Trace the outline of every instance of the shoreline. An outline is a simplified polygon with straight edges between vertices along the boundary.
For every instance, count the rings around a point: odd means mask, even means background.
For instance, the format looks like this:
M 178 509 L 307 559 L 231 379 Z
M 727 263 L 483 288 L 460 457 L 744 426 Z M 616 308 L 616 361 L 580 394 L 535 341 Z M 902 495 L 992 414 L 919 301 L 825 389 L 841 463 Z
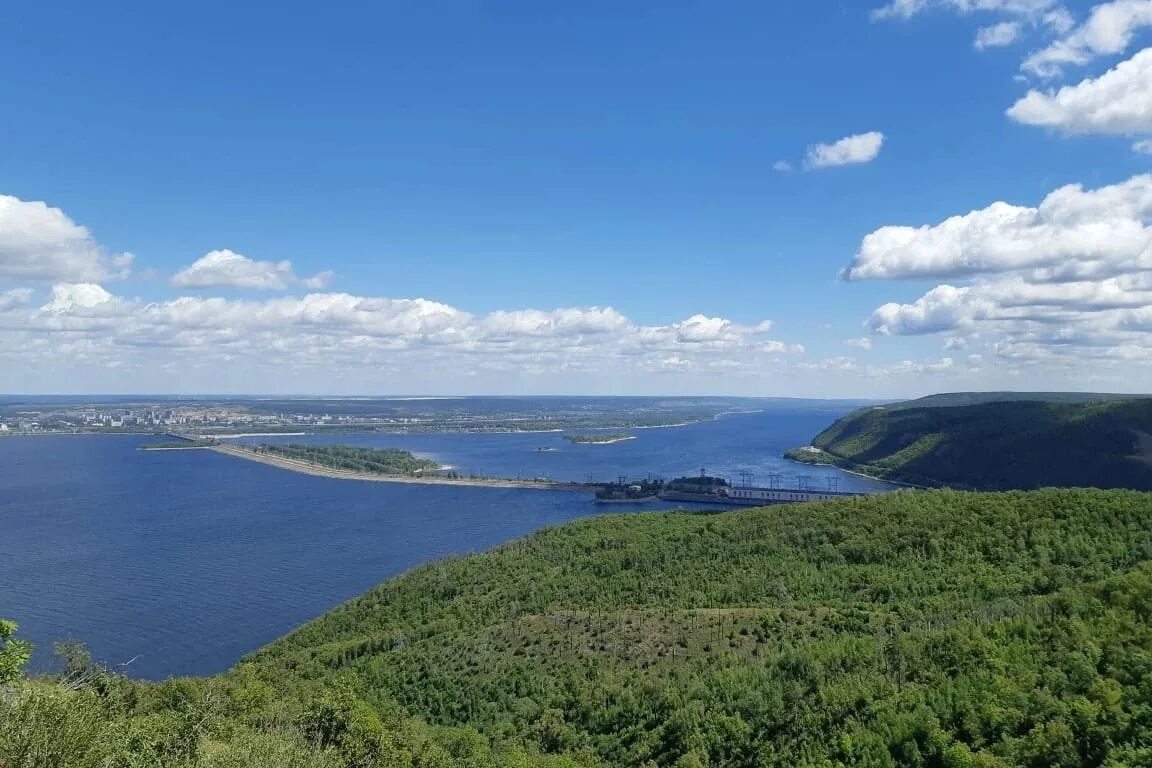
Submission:
M 581 484 L 573 483 L 505 479 L 424 477 L 400 475 L 384 475 L 336 469 L 304 461 L 275 456 L 236 446 L 212 446 L 205 449 L 225 455 L 264 464 L 286 470 L 325 478 L 369 482 L 407 484 L 558 491 L 591 493 L 592 489 Z
M 385 436 L 438 435 L 497 435 L 552 434 L 568 432 L 581 429 L 592 431 L 615 430 L 643 430 L 679 428 L 716 421 L 726 416 L 764 413 L 763 409 L 720 412 L 711 417 L 666 424 L 636 425 L 610 425 L 591 427 L 580 427 L 574 426 L 532 430 L 510 429 L 487 430 L 481 429 L 417 431 L 351 427 L 344 429 L 314 429 L 307 431 L 215 434 L 210 432 L 195 434 L 196 439 L 233 439 L 251 437 L 281 437 L 327 435 L 381 435 Z M 157 437 L 172 434 L 171 430 L 165 431 L 132 430 L 120 431 L 89 431 L 83 430 L 26 432 L 26 431 L 0 432 L 0 437 L 32 437 L 89 435 L 94 436 L 130 436 Z M 424 399 L 456 399 L 452 398 L 419 398 Z
M 784 460 L 800 466 L 817 467 L 817 468 L 824 467 L 836 470 L 843 473 L 885 484 L 887 485 L 920 490 L 932 490 L 931 487 L 893 480 L 885 479 L 859 471 L 846 468 L 835 463 L 825 463 L 805 462 L 794 459 L 787 456 L 783 456 Z

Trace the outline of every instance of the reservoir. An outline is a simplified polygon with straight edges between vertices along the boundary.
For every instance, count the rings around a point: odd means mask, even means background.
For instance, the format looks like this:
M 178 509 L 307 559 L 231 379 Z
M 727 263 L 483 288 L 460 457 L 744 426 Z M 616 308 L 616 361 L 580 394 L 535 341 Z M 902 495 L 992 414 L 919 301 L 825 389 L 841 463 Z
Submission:
M 0 616 L 20 623 L 20 636 L 37 644 L 33 669 L 48 668 L 54 643 L 71 638 L 86 643 L 96 658 L 113 665 L 135 660 L 124 669 L 138 678 L 221 673 L 244 655 L 387 578 L 429 560 L 483 550 L 550 525 L 606 511 L 581 493 L 368 483 L 309 476 L 205 451 L 141 452 L 138 447 L 156 439 L 142 436 L 50 436 L 0 438 Z M 556 433 L 514 434 L 360 435 L 279 438 L 288 441 L 316 440 L 408 449 L 471 473 L 510 477 L 546 476 L 559 480 L 612 480 L 619 474 L 672 476 L 708 472 L 763 480 L 772 473 L 809 475 L 814 486 L 832 484 L 844 491 L 884 489 L 883 484 L 825 468 L 798 467 L 780 458 L 782 451 L 802 444 L 849 409 L 808 406 L 729 416 L 683 427 L 629 430 L 637 439 L 606 445 L 574 445 Z

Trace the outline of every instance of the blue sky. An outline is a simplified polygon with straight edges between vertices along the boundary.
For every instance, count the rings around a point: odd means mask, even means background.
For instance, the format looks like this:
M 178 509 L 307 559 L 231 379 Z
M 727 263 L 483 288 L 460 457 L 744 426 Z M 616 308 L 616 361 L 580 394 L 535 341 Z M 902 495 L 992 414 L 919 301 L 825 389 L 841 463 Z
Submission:
M 894 396 L 983 387 L 1147 389 L 1152 207 L 1146 199 L 1152 156 L 1136 149 L 1152 134 L 1152 100 L 1140 55 L 1152 39 L 1152 1 L 1114 0 L 1101 5 L 1045 0 L 900 0 L 885 9 L 883 2 L 461 2 L 142 5 L 44 2 L 8 8 L 0 36 L 0 193 L 10 202 L 0 217 L 0 391 L 204 391 L 350 393 L 572 392 Z M 869 235 L 888 226 L 932 227 L 1001 201 L 1028 210 L 1068 183 L 1084 185 L 1076 211 L 994 229 L 981 217 L 913 242 Z M 883 144 L 837 167 L 805 168 L 812 146 L 879 133 Z M 1115 188 L 1128 202 L 1124 217 L 1086 197 Z M 976 49 L 981 28 L 1012 44 Z M 1102 267 L 1071 279 L 1067 269 L 1089 261 Z M 861 279 L 839 279 L 850 264 Z

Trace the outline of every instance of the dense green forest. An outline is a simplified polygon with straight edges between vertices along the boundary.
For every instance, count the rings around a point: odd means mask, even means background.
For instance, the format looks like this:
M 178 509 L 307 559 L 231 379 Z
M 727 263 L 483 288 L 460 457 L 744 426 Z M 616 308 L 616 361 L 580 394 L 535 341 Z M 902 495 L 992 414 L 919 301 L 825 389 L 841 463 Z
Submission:
M 408 451 L 392 449 L 378 449 L 343 445 L 299 444 L 280 445 L 276 444 L 266 444 L 256 447 L 260 452 L 341 470 L 388 475 L 414 475 L 437 471 L 439 466 L 438 462 L 418 458 Z
M 886 409 L 895 409 L 933 407 L 947 407 L 984 404 L 994 402 L 1039 402 L 1073 404 L 1095 403 L 1138 399 L 1152 397 L 1145 395 L 1117 394 L 1078 392 L 1024 392 L 1001 391 L 997 392 L 971 392 L 941 393 L 901 402 L 884 405 Z
M 860 409 L 841 419 L 813 439 L 813 446 L 823 451 L 793 450 L 786 456 L 800 462 L 833 464 L 882 478 L 919 485 L 989 490 L 1077 487 L 1152 489 L 1152 398 L 1077 403 L 1029 401 L 988 402 L 973 405 L 913 407 L 909 403 Z
M 656 513 L 594 518 L 547 530 L 482 555 L 445 560 L 395 578 L 251 656 L 224 677 L 149 685 L 93 674 L 85 684 L 17 683 L 0 695 L 0 763 L 12 768 L 55 765 L 276 766 L 532 765 L 635 766 L 1108 766 L 1152 765 L 1152 496 L 1128 491 L 1048 490 L 1026 493 L 911 492 L 711 515 Z M 29 759 L 29 741 L 64 755 L 90 741 L 114 757 L 104 761 Z

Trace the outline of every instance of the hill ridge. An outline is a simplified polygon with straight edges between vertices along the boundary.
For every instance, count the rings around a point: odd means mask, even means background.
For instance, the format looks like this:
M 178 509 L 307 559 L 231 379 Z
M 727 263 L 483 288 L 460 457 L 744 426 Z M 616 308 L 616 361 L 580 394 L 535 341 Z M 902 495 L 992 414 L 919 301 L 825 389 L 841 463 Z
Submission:
M 811 441 L 817 451 L 800 449 L 786 453 L 788 458 L 805 463 L 831 464 L 884 479 L 918 485 L 980 490 L 1034 489 L 1044 487 L 1089 487 L 1152 490 L 1152 466 L 1142 459 L 1146 452 L 1138 435 L 1152 433 L 1152 398 L 1131 398 L 1074 403 L 1032 400 L 992 401 L 969 405 L 914 405 L 918 401 L 857 410 L 838 420 Z

